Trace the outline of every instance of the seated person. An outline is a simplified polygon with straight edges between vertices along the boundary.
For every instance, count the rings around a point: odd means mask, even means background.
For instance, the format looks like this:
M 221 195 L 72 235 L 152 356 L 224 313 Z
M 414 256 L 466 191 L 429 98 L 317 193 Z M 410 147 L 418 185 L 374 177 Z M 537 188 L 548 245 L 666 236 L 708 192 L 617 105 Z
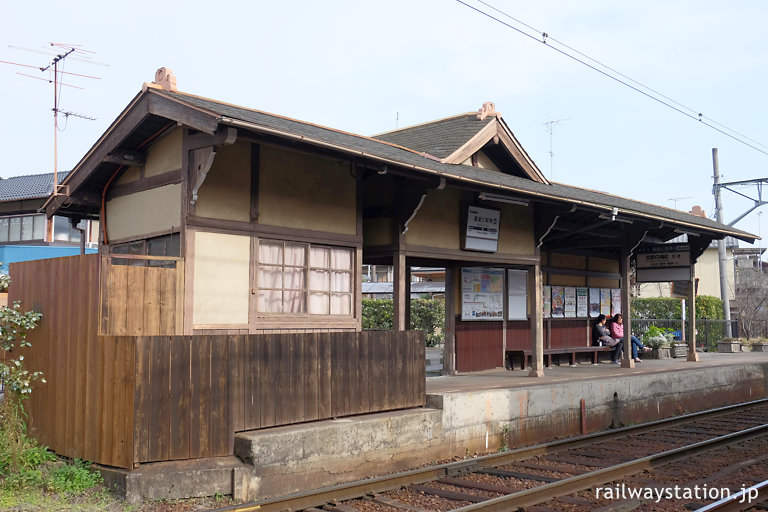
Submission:
M 613 318 L 610 328 L 610 337 L 622 339 L 624 338 L 624 331 L 623 318 L 621 314 L 617 313 Z M 631 345 L 632 355 L 635 362 L 643 362 L 638 356 L 638 350 L 647 351 L 651 351 L 650 347 L 645 347 L 641 341 L 636 336 L 631 336 Z
M 593 345 L 614 347 L 611 353 L 611 363 L 619 363 L 619 360 L 623 351 L 623 343 L 621 339 L 615 339 L 610 333 L 606 326 L 606 317 L 604 314 L 600 314 L 593 325 L 592 334 L 592 341 Z

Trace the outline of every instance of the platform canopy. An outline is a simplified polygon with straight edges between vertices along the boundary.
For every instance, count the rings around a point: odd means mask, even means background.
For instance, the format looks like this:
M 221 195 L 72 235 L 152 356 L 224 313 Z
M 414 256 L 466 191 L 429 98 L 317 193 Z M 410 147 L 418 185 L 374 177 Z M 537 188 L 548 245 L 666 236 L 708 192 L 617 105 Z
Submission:
M 684 234 L 688 236 L 694 261 L 713 240 L 730 236 L 751 243 L 759 237 L 750 233 L 695 215 L 590 189 L 549 182 L 527 154 L 492 104 L 485 104 L 480 110 L 372 137 L 362 136 L 187 94 L 149 87 L 139 93 L 62 183 L 67 194 L 51 197 L 45 205 L 47 214 L 98 219 L 103 202 L 102 193 L 121 165 L 136 165 L 145 157 L 142 150 L 148 138 L 167 126 L 184 125 L 192 128 L 191 143 L 197 137 L 225 140 L 229 128 L 279 144 L 352 159 L 368 172 L 390 173 L 399 177 L 406 200 L 402 201 L 406 220 L 417 209 L 418 199 L 425 190 L 439 189 L 448 184 L 473 191 L 479 201 L 535 205 L 535 235 L 541 250 L 549 251 L 617 254 L 621 248 L 642 243 L 662 243 Z

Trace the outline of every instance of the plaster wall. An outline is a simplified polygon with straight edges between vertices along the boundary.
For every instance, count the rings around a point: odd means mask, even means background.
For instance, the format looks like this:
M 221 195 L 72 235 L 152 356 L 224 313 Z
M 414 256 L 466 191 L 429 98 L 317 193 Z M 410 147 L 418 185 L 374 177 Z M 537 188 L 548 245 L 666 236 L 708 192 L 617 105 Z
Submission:
M 147 157 L 144 169 L 144 177 L 151 177 L 168 171 L 179 170 L 182 166 L 182 151 L 183 129 L 179 127 L 171 131 L 153 143 L 149 147 L 147 151 Z
M 409 223 L 405 243 L 452 250 L 460 250 L 460 204 L 462 200 L 461 190 L 452 188 L 447 188 L 443 190 L 430 190 L 416 216 Z
M 217 154 L 206 178 L 198 192 L 198 199 L 195 206 L 195 214 L 201 217 L 250 222 L 251 210 L 251 143 L 238 142 L 232 145 L 222 147 Z
M 135 166 L 131 166 L 124 170 L 120 176 L 114 181 L 115 185 L 119 185 L 137 182 L 140 178 L 141 171 L 140 167 Z
M 108 235 L 110 240 L 116 240 L 163 232 L 170 232 L 174 229 L 178 229 L 181 223 L 181 184 L 173 184 L 118 197 L 107 201 L 106 206 Z
M 441 191 L 430 191 L 416 215 L 409 225 L 405 240 L 409 244 L 454 250 L 461 250 L 462 203 L 472 199 L 459 189 L 448 188 Z M 499 208 L 501 212 L 498 248 L 497 252 L 503 254 L 533 255 L 535 251 L 532 208 L 503 204 L 492 204 L 494 208 Z
M 356 181 L 349 162 L 325 158 L 266 145 L 262 145 L 261 150 L 258 191 L 259 223 L 268 225 L 354 235 L 357 229 Z
M 251 238 L 246 236 L 204 232 L 194 232 L 194 268 L 193 321 L 194 325 L 243 325 L 248 323 L 250 255 Z

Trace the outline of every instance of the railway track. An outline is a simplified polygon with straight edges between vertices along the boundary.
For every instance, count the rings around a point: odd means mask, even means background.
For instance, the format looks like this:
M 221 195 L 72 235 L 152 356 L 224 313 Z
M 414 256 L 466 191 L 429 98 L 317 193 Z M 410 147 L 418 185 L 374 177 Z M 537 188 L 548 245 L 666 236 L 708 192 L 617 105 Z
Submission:
M 768 477 L 768 399 L 633 426 L 395 474 L 221 509 L 216 512 L 286 511 L 393 512 L 404 511 L 507 512 L 522 509 L 541 512 L 591 510 L 739 510 L 767 510 L 759 504 L 767 501 L 768 487 L 760 486 Z M 742 496 L 742 502 L 732 496 L 749 487 L 750 491 Z M 743 508 L 708 508 L 723 500 L 722 506 Z

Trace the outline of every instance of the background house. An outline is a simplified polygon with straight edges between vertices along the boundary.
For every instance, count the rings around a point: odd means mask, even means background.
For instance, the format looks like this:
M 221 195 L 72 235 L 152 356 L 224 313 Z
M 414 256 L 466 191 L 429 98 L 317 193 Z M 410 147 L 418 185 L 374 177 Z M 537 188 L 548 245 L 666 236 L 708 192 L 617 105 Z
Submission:
M 87 253 L 96 252 L 98 237 L 98 221 L 83 220 L 77 229 L 67 217 L 57 216 L 48 219 L 41 209 L 44 202 L 53 191 L 53 172 L 0 179 L 0 260 L 2 264 L 0 272 L 8 273 L 8 263 L 49 258 L 79 254 L 83 235 Z M 62 172 L 57 174 L 60 182 L 67 176 L 68 172 Z

